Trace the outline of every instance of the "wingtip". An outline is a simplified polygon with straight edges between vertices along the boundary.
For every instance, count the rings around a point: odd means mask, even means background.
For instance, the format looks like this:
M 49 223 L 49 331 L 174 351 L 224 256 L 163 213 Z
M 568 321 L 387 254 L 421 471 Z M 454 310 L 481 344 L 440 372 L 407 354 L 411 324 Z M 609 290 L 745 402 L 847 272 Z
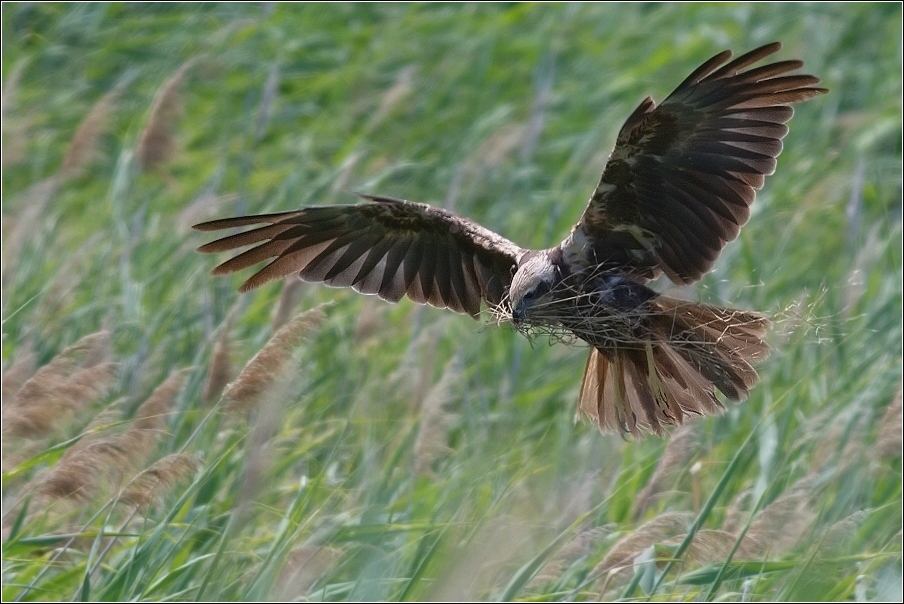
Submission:
M 209 222 L 204 222 L 192 225 L 191 228 L 195 230 L 202 231 L 207 231 L 218 230 L 209 225 L 216 221 L 207 221 Z
M 361 199 L 368 201 L 376 201 L 375 196 L 365 193 L 357 191 L 348 191 L 352 194 Z
M 353 191 L 352 193 L 358 197 L 370 202 L 387 204 L 408 203 L 406 200 L 387 196 L 367 194 Z
M 199 253 L 206 253 L 204 254 L 215 253 L 221 251 L 216 245 L 219 241 L 213 241 L 215 242 L 210 242 L 197 247 L 195 251 Z
M 210 270 L 210 274 L 214 276 L 221 276 L 229 274 L 236 271 L 230 269 L 225 265 L 228 264 L 224 262 Z
M 206 232 L 211 231 L 224 230 L 224 229 L 257 224 L 260 220 L 249 221 L 249 218 L 257 218 L 255 217 L 235 217 L 208 221 L 196 224 L 191 227 L 192 229 Z

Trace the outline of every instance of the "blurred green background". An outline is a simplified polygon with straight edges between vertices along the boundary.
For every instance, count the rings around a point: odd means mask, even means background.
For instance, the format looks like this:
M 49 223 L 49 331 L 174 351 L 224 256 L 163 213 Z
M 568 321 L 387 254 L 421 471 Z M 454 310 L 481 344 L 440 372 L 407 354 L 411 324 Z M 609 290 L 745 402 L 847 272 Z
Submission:
M 108 330 L 116 375 L 70 406 L 50 432 L 4 435 L 3 599 L 583 599 L 612 598 L 797 600 L 900 599 L 901 590 L 901 139 L 902 18 L 900 4 L 86 4 L 4 3 L 2 9 L 3 137 L 3 380 L 29 354 L 40 367 L 85 334 Z M 761 385 L 721 417 L 693 422 L 677 439 L 627 442 L 572 419 L 586 350 L 527 341 L 511 330 L 403 301 L 397 305 L 322 285 L 273 285 L 239 296 L 241 279 L 210 277 L 215 260 L 192 251 L 210 239 L 189 225 L 217 217 L 354 201 L 353 190 L 440 204 L 528 247 L 554 246 L 579 218 L 624 119 L 648 93 L 660 101 L 700 63 L 725 48 L 740 53 L 777 39 L 785 44 L 775 60 L 801 58 L 831 93 L 797 107 L 777 170 L 757 197 L 751 220 L 703 282 L 679 293 L 689 298 L 766 312 L 773 318 L 772 355 L 760 368 Z M 41 480 L 76 456 L 65 453 L 85 434 L 103 443 L 128 427 L 138 408 L 171 371 L 188 368 L 146 465 L 176 452 L 192 455 L 199 466 L 157 501 L 126 514 L 116 502 L 124 475 L 94 490 L 41 500 Z M 231 352 L 230 381 L 284 319 L 327 300 L 326 320 L 293 355 L 288 379 L 248 414 L 201 402 L 218 340 Z M 4 423 L 26 413 L 22 397 L 4 387 Z M 100 456 L 88 465 L 102 477 L 109 460 Z M 114 408 L 120 420 L 90 424 Z M 34 404 L 54 409 L 49 395 Z

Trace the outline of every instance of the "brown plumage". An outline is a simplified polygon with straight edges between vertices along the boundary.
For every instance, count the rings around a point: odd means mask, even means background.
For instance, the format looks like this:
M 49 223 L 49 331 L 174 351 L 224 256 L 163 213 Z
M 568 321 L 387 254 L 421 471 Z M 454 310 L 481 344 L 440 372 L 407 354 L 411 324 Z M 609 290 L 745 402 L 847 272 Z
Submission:
M 219 220 L 196 225 L 198 230 L 214 230 L 263 223 L 271 225 L 224 238 L 200 247 L 201 252 L 218 252 L 266 241 L 214 268 L 214 274 L 226 274 L 249 267 L 270 258 L 277 258 L 244 282 L 240 291 L 246 291 L 296 272 L 306 281 L 320 281 L 335 287 L 351 287 L 365 294 L 375 294 L 394 303 L 406 295 L 414 301 L 478 316 L 482 301 L 495 306 L 501 303 L 521 248 L 479 225 L 441 209 L 385 197 L 360 195 L 373 203 L 350 206 L 314 206 L 293 212 Z
M 734 239 L 748 219 L 755 193 L 774 170 L 793 110 L 787 105 L 825 93 L 813 75 L 786 75 L 802 66 L 801 61 L 783 61 L 756 68 L 750 66 L 781 49 L 773 42 L 729 62 L 730 51 L 721 52 L 693 72 L 658 106 L 648 96 L 628 118 L 582 218 L 562 243 L 547 250 L 527 250 L 469 220 L 442 209 L 381 196 L 361 195 L 369 203 L 347 206 L 315 206 L 289 212 L 212 221 L 194 227 L 206 231 L 265 224 L 259 228 L 229 236 L 199 247 L 200 252 L 222 252 L 250 245 L 256 246 L 217 266 L 213 274 L 226 274 L 270 261 L 242 285 L 242 292 L 296 272 L 304 280 L 351 288 L 395 302 L 406 296 L 413 300 L 477 317 L 482 304 L 526 333 L 541 331 L 578 337 L 592 346 L 579 397 L 579 409 L 607 430 L 662 432 L 663 426 L 680 424 L 686 415 L 720 411 L 716 390 L 733 400 L 744 399 L 758 377 L 752 366 L 769 353 L 764 338 L 769 321 L 756 313 L 685 302 L 661 296 L 645 283 L 662 272 L 677 284 L 693 283 L 709 271 L 725 244 Z

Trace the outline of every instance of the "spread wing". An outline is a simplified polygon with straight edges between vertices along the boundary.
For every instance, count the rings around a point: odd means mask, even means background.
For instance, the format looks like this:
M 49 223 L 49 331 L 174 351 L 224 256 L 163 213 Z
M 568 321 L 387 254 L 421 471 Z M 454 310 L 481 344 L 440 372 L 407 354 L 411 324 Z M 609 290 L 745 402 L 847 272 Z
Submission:
M 625 122 L 598 185 L 578 225 L 563 245 L 563 251 L 585 264 L 620 270 L 639 277 L 651 278 L 663 270 L 673 282 L 684 284 L 698 280 L 710 269 L 725 244 L 735 238 L 749 217 L 749 208 L 767 175 L 773 174 L 793 110 L 789 104 L 809 99 L 827 91 L 813 86 L 820 80 L 810 75 L 784 75 L 803 66 L 802 61 L 783 61 L 752 69 L 745 68 L 778 51 L 782 45 L 773 42 L 727 63 L 732 52 L 724 51 L 699 67 L 658 106 L 648 96 Z
M 222 252 L 254 244 L 258 244 L 213 269 L 214 274 L 228 274 L 274 258 L 241 286 L 243 292 L 296 272 L 306 281 L 321 281 L 334 287 L 351 287 L 360 292 L 396 302 L 406 295 L 414 301 L 477 316 L 482 302 L 495 306 L 500 304 L 512 278 L 518 255 L 525 251 L 513 243 L 473 222 L 441 209 L 391 198 L 360 195 L 373 203 L 307 207 L 297 211 L 217 220 L 196 225 L 195 230 L 210 231 L 260 224 L 267 226 L 225 237 L 202 246 L 197 251 L 208 253 Z

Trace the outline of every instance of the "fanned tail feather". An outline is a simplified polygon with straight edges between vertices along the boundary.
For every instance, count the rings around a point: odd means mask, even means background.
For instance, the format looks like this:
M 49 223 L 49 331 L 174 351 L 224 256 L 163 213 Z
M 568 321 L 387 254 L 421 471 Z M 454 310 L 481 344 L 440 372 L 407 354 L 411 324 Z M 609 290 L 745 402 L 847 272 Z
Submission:
M 620 431 L 639 438 L 646 430 L 662 436 L 665 426 L 679 426 L 686 416 L 719 413 L 724 408 L 715 395 L 716 389 L 732 400 L 744 400 L 759 377 L 752 366 L 767 357 L 769 350 L 764 338 L 769 322 L 764 316 L 756 313 L 687 302 L 661 296 L 651 301 L 653 311 L 648 318 L 648 339 L 639 345 L 613 349 L 591 348 L 579 396 L 579 410 L 606 431 Z

